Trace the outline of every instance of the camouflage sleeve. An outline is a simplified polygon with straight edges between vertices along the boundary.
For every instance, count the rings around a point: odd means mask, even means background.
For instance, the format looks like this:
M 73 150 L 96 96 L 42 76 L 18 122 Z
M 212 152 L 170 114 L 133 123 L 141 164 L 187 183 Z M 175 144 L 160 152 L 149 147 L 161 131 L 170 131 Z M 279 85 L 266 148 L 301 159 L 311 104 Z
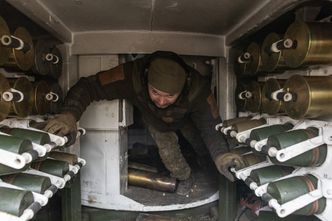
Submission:
M 89 104 L 94 101 L 104 100 L 108 100 L 126 98 L 129 83 L 128 76 L 124 70 L 129 65 L 120 65 L 116 67 L 109 70 L 100 72 L 94 75 L 87 77 L 80 78 L 78 82 L 70 89 L 65 99 L 64 105 L 61 112 L 68 112 L 74 115 L 77 121 L 81 116 Z M 124 90 L 125 87 L 127 90 Z
M 219 155 L 228 152 L 228 144 L 223 134 L 215 130 L 215 126 L 222 121 L 220 119 L 217 105 L 213 95 L 211 94 L 199 100 L 201 102 L 197 102 L 191 114 L 191 118 L 194 123 L 200 132 L 200 134 L 205 144 L 208 149 L 213 160 Z

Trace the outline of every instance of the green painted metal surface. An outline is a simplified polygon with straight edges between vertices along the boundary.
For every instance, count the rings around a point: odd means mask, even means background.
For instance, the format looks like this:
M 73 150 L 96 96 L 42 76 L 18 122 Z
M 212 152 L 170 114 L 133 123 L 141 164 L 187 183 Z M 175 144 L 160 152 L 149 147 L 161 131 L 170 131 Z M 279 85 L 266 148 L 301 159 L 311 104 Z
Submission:
M 237 197 L 237 186 L 235 182 L 230 181 L 222 175 L 219 175 L 219 207 L 218 211 L 219 216 L 218 217 L 218 221 L 227 221 L 234 220 L 237 214 L 238 206 L 239 203 Z
M 32 143 L 28 140 L 23 139 L 11 136 L 0 135 L 0 149 L 1 149 L 15 153 L 19 154 L 32 150 Z M 27 166 L 23 168 L 18 170 L 4 165 L 2 164 L 0 164 L 0 175 L 5 175 L 13 173 L 17 173 L 26 169 L 28 167 Z
M 25 139 L 14 137 L 12 136 L 0 135 L 0 149 L 6 150 L 11 152 L 20 154 L 24 152 L 32 150 L 32 145 L 30 141 Z
M 271 182 L 275 180 L 291 173 L 294 169 L 295 168 L 290 167 L 274 165 L 271 166 L 258 169 L 256 169 L 251 172 L 249 177 L 259 185 L 262 185 Z
M 0 178 L 2 179 L 6 182 L 13 184 L 13 185 L 21 187 L 27 190 L 43 194 L 51 185 L 51 182 L 49 178 L 41 176 L 29 174 L 14 174 L 16 175 L 11 175 L 4 177 Z
M 288 202 L 300 196 L 310 192 L 317 188 L 317 182 L 318 182 L 317 178 L 311 175 L 307 175 L 305 176 L 297 176 L 282 180 L 270 183 L 267 188 L 267 192 L 281 204 Z M 322 213 L 325 209 L 326 205 L 326 198 L 322 198 L 306 206 L 301 209 L 294 212 L 294 214 L 303 215 L 309 215 L 318 214 Z
M 33 203 L 33 196 L 31 192 L 29 191 L 20 190 L 1 187 L 0 188 L 0 210 L 16 216 L 21 216 L 23 212 L 27 207 Z
M 292 215 L 290 215 L 284 218 L 282 218 L 278 217 L 276 213 L 267 211 L 261 211 L 258 216 L 257 221 L 317 221 L 321 220 L 314 216 Z
M 78 173 L 66 186 L 61 192 L 61 197 L 62 217 L 62 221 L 74 221 L 81 220 L 81 191 L 80 180 L 80 176 Z
M 48 134 L 42 132 L 25 129 L 19 128 L 14 128 L 10 130 L 10 134 L 14 136 L 30 140 L 35 143 L 42 145 L 47 144 L 45 143 L 50 143 L 50 138 Z
M 69 169 L 69 165 L 67 162 L 63 161 L 56 160 L 50 159 L 45 159 L 47 160 L 32 163 L 31 166 L 33 168 L 41 171 L 47 173 L 60 177 L 64 177 L 65 174 L 68 173 Z
M 312 138 L 318 135 L 318 130 L 315 128 L 308 128 L 306 129 L 302 129 L 294 130 L 274 135 L 270 136 L 267 142 L 267 146 L 276 148 L 279 150 Z M 274 158 L 271 158 L 271 161 L 276 164 L 288 165 L 293 166 L 312 167 L 316 167 L 322 165 L 326 159 L 327 153 L 327 145 L 322 145 L 318 147 L 304 153 L 298 156 L 281 163 Z
M 285 123 L 287 124 L 278 124 L 256 129 L 252 130 L 250 134 L 250 139 L 258 141 L 265 139 L 274 134 L 276 134 L 289 130 L 293 127 L 293 125 L 289 123 Z

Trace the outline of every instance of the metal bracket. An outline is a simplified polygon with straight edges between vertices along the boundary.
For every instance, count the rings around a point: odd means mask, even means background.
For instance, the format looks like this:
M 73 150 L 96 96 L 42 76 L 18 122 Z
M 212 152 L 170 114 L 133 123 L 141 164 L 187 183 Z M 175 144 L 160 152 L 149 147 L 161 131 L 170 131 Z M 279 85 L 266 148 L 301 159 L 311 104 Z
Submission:
M 15 221 L 25 221 L 19 218 L 21 217 L 19 217 L 15 216 L 5 212 L 0 211 L 0 220 L 4 220 Z
M 223 127 L 223 123 L 218 123 L 220 124 L 215 125 L 215 129 L 216 131 L 220 131 Z
M 0 159 L 0 163 L 15 169 L 21 169 L 27 164 L 25 158 L 21 155 L 7 151 L 0 149 L 0 155 L 1 155 Z
M 233 172 L 237 178 L 242 180 L 245 181 L 249 176 L 252 170 L 253 170 L 265 167 L 272 165 L 274 165 L 269 161 L 264 161 L 242 169 L 236 171 L 236 169 L 235 168 L 231 168 L 231 172 Z
M 233 126 L 231 126 L 227 127 L 221 128 L 220 132 L 221 130 L 221 134 L 222 133 L 226 135 L 227 135 L 228 131 L 230 131 L 232 127 Z
M 266 139 L 261 140 L 257 142 L 254 144 L 254 148 L 255 150 L 260 152 L 261 151 L 263 146 L 267 144 L 267 139 L 268 141 L 267 137 Z
M 274 208 L 278 216 L 283 218 L 302 208 L 315 201 L 318 200 L 323 197 L 322 193 L 320 189 L 316 189 L 316 190 L 310 192 L 294 199 L 288 202 L 281 205 L 278 203 L 276 199 L 270 199 L 268 203 L 270 207 Z
M 26 164 L 30 163 L 33 159 L 32 155 L 30 153 L 26 152 L 19 154 L 12 152 L 6 150 L 0 149 L 0 163 L 15 169 L 22 169 Z M 7 133 L 0 132 L 1 135 L 8 136 L 10 137 L 12 135 L 5 134 Z
M 55 143 L 57 147 L 58 146 L 62 146 L 65 145 L 68 140 L 66 137 L 63 137 L 49 133 L 46 132 L 29 126 L 30 122 L 30 120 L 28 119 L 19 120 L 15 118 L 8 118 L 10 119 L 6 119 L 0 122 L 1 125 L 5 125 L 9 127 L 13 127 L 27 129 L 40 132 L 47 133 L 50 137 L 51 141 Z

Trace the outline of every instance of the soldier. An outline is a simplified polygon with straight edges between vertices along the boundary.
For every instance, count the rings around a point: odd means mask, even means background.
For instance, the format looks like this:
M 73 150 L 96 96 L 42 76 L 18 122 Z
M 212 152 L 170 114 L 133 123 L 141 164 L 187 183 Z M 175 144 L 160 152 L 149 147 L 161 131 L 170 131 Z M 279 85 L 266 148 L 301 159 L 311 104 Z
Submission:
M 158 51 L 150 55 L 130 62 L 125 63 L 106 71 L 102 71 L 92 76 L 80 79 L 69 91 L 61 114 L 50 120 L 45 127 L 46 131 L 60 135 L 71 134 L 77 130 L 76 123 L 88 105 L 93 101 L 119 99 L 126 99 L 136 106 L 141 113 L 151 135 L 157 145 L 160 156 L 166 168 L 170 171 L 172 176 L 181 181 L 179 187 L 183 186 L 184 192 L 192 185 L 191 170 L 181 153 L 175 131 L 180 130 L 185 138 L 195 147 L 205 144 L 220 173 L 232 180 L 234 179 L 228 170 L 230 166 L 238 166 L 242 164 L 241 156 L 228 152 L 228 145 L 222 134 L 214 130 L 215 125 L 221 122 L 215 100 L 211 93 L 209 81 L 194 69 L 189 66 L 176 54 L 171 52 Z

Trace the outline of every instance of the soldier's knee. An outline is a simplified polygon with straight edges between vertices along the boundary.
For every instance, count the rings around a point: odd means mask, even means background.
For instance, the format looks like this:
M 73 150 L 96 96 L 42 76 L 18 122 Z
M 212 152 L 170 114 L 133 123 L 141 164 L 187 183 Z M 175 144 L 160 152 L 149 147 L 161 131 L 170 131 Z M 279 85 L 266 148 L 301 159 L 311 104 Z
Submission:
M 185 180 L 189 178 L 191 174 L 191 169 L 190 167 L 186 167 L 186 168 L 181 169 L 183 170 L 173 171 L 169 171 L 171 172 L 171 176 L 179 180 Z

